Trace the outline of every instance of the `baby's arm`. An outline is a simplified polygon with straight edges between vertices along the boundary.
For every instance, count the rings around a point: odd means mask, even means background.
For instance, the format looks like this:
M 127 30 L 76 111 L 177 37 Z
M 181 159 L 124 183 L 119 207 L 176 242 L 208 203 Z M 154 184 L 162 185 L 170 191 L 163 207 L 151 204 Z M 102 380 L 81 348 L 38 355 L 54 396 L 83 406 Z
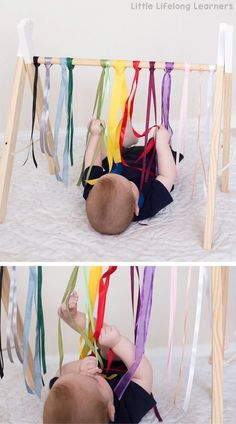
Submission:
M 120 334 L 116 327 L 107 325 L 102 329 L 99 339 L 100 345 L 112 349 L 116 356 L 120 358 L 125 364 L 128 369 L 134 362 L 135 360 L 135 347 L 133 343 L 128 339 Z M 132 379 L 132 380 L 145 389 L 148 393 L 152 393 L 153 377 L 153 371 L 150 363 L 144 355 L 143 357 Z
M 169 141 L 170 137 L 168 132 L 162 125 L 157 132 L 156 141 L 156 146 L 158 165 L 158 175 L 156 179 L 162 183 L 166 187 L 168 191 L 172 191 L 171 190 L 176 178 L 176 168 L 173 156 L 169 145 Z
M 84 161 L 85 161 L 85 169 L 89 167 L 91 164 L 98 145 L 102 130 L 104 128 L 105 124 L 104 122 L 98 119 L 94 120 L 91 121 L 89 128 L 90 134 L 88 139 L 88 143 L 86 149 Z M 94 162 L 93 165 L 102 166 L 102 161 L 104 157 L 104 151 L 103 145 L 102 143 L 97 154 Z

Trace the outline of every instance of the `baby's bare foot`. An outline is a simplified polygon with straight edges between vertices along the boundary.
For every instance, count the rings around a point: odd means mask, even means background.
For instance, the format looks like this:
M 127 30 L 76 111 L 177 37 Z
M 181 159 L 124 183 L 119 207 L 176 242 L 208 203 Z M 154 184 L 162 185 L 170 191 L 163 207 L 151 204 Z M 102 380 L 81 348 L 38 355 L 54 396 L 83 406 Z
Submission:
M 71 295 L 68 301 L 68 304 L 64 303 L 59 307 L 58 312 L 59 317 L 65 321 L 68 325 L 72 326 L 72 321 L 74 321 L 79 324 L 79 321 L 81 313 L 78 310 L 78 306 L 77 308 L 78 302 L 78 298 L 79 300 L 78 294 L 75 290 Z

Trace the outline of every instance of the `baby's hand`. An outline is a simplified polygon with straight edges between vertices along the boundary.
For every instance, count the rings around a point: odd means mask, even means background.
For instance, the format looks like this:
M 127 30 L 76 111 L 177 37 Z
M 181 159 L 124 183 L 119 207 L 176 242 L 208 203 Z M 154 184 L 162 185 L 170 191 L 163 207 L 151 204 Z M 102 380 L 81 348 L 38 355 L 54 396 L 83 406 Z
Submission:
M 111 326 L 107 325 L 106 326 L 102 328 L 98 341 L 102 346 L 107 347 L 112 349 L 119 343 L 121 339 L 121 335 L 118 330 L 115 326 Z
M 102 120 L 98 119 L 94 119 L 90 122 L 89 126 L 89 130 L 92 135 L 100 135 L 102 131 L 105 127 L 105 122 Z
M 97 365 L 97 361 L 95 357 L 87 357 L 85 358 L 79 362 L 79 373 L 85 375 L 95 375 L 102 372 L 102 371 Z
M 164 144 L 168 144 L 170 140 L 170 135 L 167 129 L 166 129 L 162 124 L 156 134 L 156 139 L 157 145 Z

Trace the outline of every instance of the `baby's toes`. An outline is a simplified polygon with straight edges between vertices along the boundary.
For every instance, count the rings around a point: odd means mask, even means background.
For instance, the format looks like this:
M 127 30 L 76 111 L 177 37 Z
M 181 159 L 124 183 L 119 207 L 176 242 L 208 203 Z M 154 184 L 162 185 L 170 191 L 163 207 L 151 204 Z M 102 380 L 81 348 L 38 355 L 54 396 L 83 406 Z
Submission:
M 78 297 L 77 293 L 75 292 L 73 293 L 72 293 L 69 299 L 68 303 L 68 307 L 70 310 L 77 309 Z

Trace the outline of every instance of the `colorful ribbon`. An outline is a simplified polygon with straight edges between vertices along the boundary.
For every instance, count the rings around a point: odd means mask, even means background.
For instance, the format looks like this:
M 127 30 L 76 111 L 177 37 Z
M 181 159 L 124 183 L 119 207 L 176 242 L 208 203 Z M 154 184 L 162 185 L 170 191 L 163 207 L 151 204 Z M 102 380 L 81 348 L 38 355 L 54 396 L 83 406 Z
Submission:
M 72 63 L 73 59 L 71 58 L 67 58 L 67 64 L 69 73 L 68 88 L 68 102 L 67 109 L 68 107 L 67 114 L 67 128 L 66 143 L 66 147 L 67 151 L 70 156 L 70 161 L 72 167 L 73 165 L 73 139 L 74 133 L 73 112 L 72 108 L 73 92 L 73 72 L 74 66 Z
M 120 144 L 119 144 L 121 125 L 121 121 L 119 121 L 119 113 L 123 116 L 124 109 L 126 100 L 128 96 L 128 92 L 126 80 L 125 75 L 126 65 L 125 61 L 118 60 L 112 62 L 115 72 L 113 88 L 112 92 L 108 123 L 107 150 L 107 157 L 110 171 L 112 169 L 113 161 L 116 163 L 120 163 L 121 161 Z
M 67 107 L 68 103 L 68 87 L 67 62 L 66 58 L 60 58 L 61 72 L 61 78 L 60 89 L 57 107 L 56 117 L 54 129 L 54 167 L 55 175 L 58 181 L 63 182 L 66 186 L 68 183 L 68 171 L 69 173 L 68 164 L 68 155 L 66 145 L 67 140 L 65 140 L 64 152 L 63 157 L 63 166 L 62 175 L 60 176 L 58 172 L 58 153 L 59 137 L 59 133 L 61 125 L 63 109 L 63 104 Z
M 137 331 L 137 319 L 139 314 L 140 304 L 140 277 L 139 270 L 138 266 L 131 266 L 130 269 L 131 288 L 131 296 L 132 308 L 134 324 L 134 340 L 136 343 Z M 138 279 L 138 299 L 137 304 L 136 311 L 135 313 L 134 302 L 134 273 L 135 269 Z
M 165 73 L 163 77 L 162 84 L 162 107 L 161 122 L 169 132 L 170 134 L 170 139 L 172 136 L 173 132 L 169 122 L 170 99 L 171 91 L 171 72 L 174 68 L 174 62 L 166 62 L 165 65 Z
M 177 267 L 172 267 L 171 270 L 171 283 L 170 306 L 169 327 L 168 349 L 167 370 L 167 378 L 168 384 L 171 384 L 172 378 L 172 367 L 173 355 L 174 333 L 174 328 L 176 320 L 176 312 L 177 290 L 177 274 L 178 272 Z
M 99 289 L 97 314 L 96 329 L 95 327 L 94 337 L 97 341 L 98 339 L 103 326 L 104 321 L 105 309 L 107 292 L 109 287 L 110 281 L 110 276 L 116 271 L 117 267 L 118 266 L 109 266 L 108 270 L 103 274 L 100 280 Z
M 4 363 L 2 351 L 2 346 L 1 329 L 1 313 L 2 295 L 3 278 L 3 274 L 4 270 L 2 265 L 0 268 L 0 378 L 2 379 L 4 376 Z
M 203 175 L 203 187 L 205 196 L 206 198 L 207 192 L 207 178 L 203 154 L 202 150 L 200 137 L 201 127 L 201 116 L 202 96 L 202 72 L 200 72 L 199 75 L 199 88 L 198 109 L 198 118 L 197 123 L 198 121 L 197 130 L 196 148 L 197 150 L 196 154 L 196 158 L 193 177 L 192 196 L 193 197 L 195 190 L 197 172 L 199 160 L 199 156 L 200 157 L 200 161 L 202 165 Z
M 184 79 L 182 93 L 180 109 L 180 114 L 178 132 L 177 137 L 176 152 L 177 150 L 176 163 L 176 167 L 178 171 L 180 159 L 180 153 L 185 153 L 186 135 L 187 119 L 188 97 L 189 80 L 190 70 L 190 64 L 185 64 Z
M 115 388 L 114 391 L 119 400 L 120 400 L 124 393 L 137 369 L 138 368 L 144 354 L 150 317 L 152 305 L 153 287 L 153 283 L 155 272 L 155 267 L 150 266 L 146 266 L 144 269 L 143 283 L 141 291 L 141 299 L 140 304 L 139 315 L 137 321 L 137 333 L 135 351 L 135 358 L 134 362 L 128 370 L 127 372 L 121 379 Z
M 192 349 L 189 374 L 187 386 L 186 393 L 183 406 L 183 411 L 187 412 L 189 406 L 191 395 L 193 382 L 195 371 L 197 352 L 198 339 L 199 335 L 201 315 L 203 297 L 204 285 L 206 277 L 206 267 L 200 267 L 199 273 L 198 288 L 197 301 L 197 305 L 195 321 L 194 333 Z
M 14 345 L 17 356 L 20 362 L 23 364 L 23 359 L 21 354 L 18 340 L 17 323 L 17 292 L 16 271 L 16 267 L 14 266 L 13 265 L 12 269 L 10 285 L 9 298 L 7 317 L 6 333 L 7 347 L 7 351 L 10 362 L 14 363 L 11 350 L 10 336 L 11 334 L 11 328 L 13 328 Z
M 216 68 L 215 65 L 209 65 L 208 81 L 207 86 L 207 101 L 206 120 L 206 141 L 209 146 L 210 142 L 210 134 L 212 123 L 213 110 L 214 98 L 214 77 Z
M 103 369 L 103 362 L 101 356 L 99 355 L 94 347 L 93 343 L 91 342 L 87 336 L 86 331 L 83 330 L 76 322 L 72 317 L 70 317 L 72 324 L 73 322 L 73 327 L 83 338 L 85 342 L 88 346 L 90 351 L 97 357 L 100 364 Z M 76 285 L 78 274 L 78 267 L 74 267 L 68 283 L 61 303 L 66 303 L 67 305 L 70 297 L 70 296 L 74 290 Z M 59 363 L 60 373 L 61 371 L 62 365 L 64 357 L 64 352 L 62 335 L 61 324 L 61 320 L 59 317 L 58 322 L 58 339 L 59 359 Z
M 96 119 L 100 119 L 103 109 L 104 101 L 107 100 L 110 86 L 110 62 L 105 60 L 101 60 L 102 72 L 99 81 L 96 93 L 94 106 L 92 114 L 92 118 L 96 115 Z M 91 171 L 98 154 L 101 148 L 103 142 L 105 146 L 105 129 L 103 129 L 101 136 L 98 142 L 93 156 L 91 162 L 89 169 L 87 173 L 87 182 L 91 183 L 90 179 L 89 181 Z M 79 179 L 77 184 L 78 186 L 81 184 L 85 167 L 85 155 L 84 155 L 82 167 Z M 90 132 L 90 126 L 87 131 L 86 142 L 86 147 L 87 148 Z
M 49 109 L 49 102 L 50 80 L 50 69 L 52 65 L 51 62 L 52 57 L 46 57 L 45 60 L 45 66 L 46 70 L 44 86 L 43 97 L 43 102 L 42 113 L 40 123 L 40 142 L 41 152 L 44 153 L 46 152 L 49 156 L 52 156 L 52 153 L 49 147 L 48 142 L 48 131 Z
M 26 376 L 26 372 L 28 365 L 29 343 L 29 336 L 32 316 L 33 302 L 34 301 L 36 306 L 37 281 L 37 276 L 36 267 L 30 266 L 29 269 L 29 280 L 27 296 L 25 311 L 24 323 L 23 338 L 23 371 L 24 375 L 25 383 L 28 393 L 33 394 L 34 392 L 33 388 L 29 386 Z M 35 346 L 34 369 L 34 376 L 35 392 L 40 398 L 41 394 L 41 378 L 40 365 L 39 361 L 38 356 L 37 346 Z M 37 342 L 38 335 L 36 331 L 36 344 Z
M 177 400 L 179 396 L 182 378 L 185 353 L 185 349 L 187 337 L 188 327 L 189 316 L 190 296 L 190 290 L 192 282 L 192 267 L 189 267 L 187 281 L 185 299 L 185 306 L 184 323 L 183 330 L 182 351 L 181 358 L 178 377 L 175 393 L 174 395 L 173 404 L 175 405 L 177 404 Z
M 33 93 L 32 112 L 32 125 L 31 129 L 30 146 L 28 152 L 26 159 L 23 164 L 24 166 L 28 160 L 30 152 L 31 148 L 32 149 L 32 154 L 33 162 L 36 168 L 38 166 L 37 163 L 34 150 L 34 142 L 33 138 L 35 121 L 36 111 L 37 94 L 38 82 L 39 67 L 40 65 L 38 62 L 39 57 L 34 56 L 36 57 L 33 57 L 33 62 L 35 69 L 34 81 L 33 86 Z
M 139 77 L 141 68 L 139 68 L 140 61 L 133 61 L 133 65 L 135 72 L 129 95 L 126 101 L 125 108 L 123 116 L 121 125 L 120 140 L 120 150 L 122 154 L 123 143 L 128 120 L 130 120 L 131 127 L 134 134 L 137 138 L 145 137 L 145 144 L 143 153 L 135 160 L 138 162 L 141 160 L 145 161 L 145 164 L 139 167 L 132 165 L 133 168 L 142 171 L 143 175 L 143 179 L 147 180 L 150 173 L 151 166 L 154 159 L 156 153 L 155 144 L 155 140 L 148 143 L 148 137 L 150 132 L 154 127 L 159 128 L 156 124 L 156 95 L 154 75 L 155 66 L 155 62 L 150 62 L 149 78 L 148 95 L 146 115 L 146 124 L 145 129 L 143 133 L 138 133 L 133 127 L 132 121 L 133 115 L 134 103 L 137 90 L 138 86 Z M 149 127 L 150 118 L 151 102 L 153 98 L 155 121 L 155 125 Z M 146 155 L 153 149 L 153 154 L 150 160 L 148 169 L 146 169 Z M 122 164 L 126 166 L 130 166 L 126 161 L 122 156 Z
M 86 271 L 83 267 L 84 272 L 87 301 L 87 318 L 88 316 L 86 333 L 88 338 L 94 345 L 95 352 L 97 353 L 97 345 L 95 340 L 93 334 L 95 330 L 94 313 L 94 308 L 98 292 L 99 284 L 101 278 L 102 272 L 102 266 L 96 267 L 90 267 L 89 280 L 88 282 Z M 81 358 L 85 358 L 89 353 L 89 349 L 88 345 L 84 345 L 83 349 L 80 356 Z
M 46 367 L 45 346 L 45 337 L 44 316 L 43 312 L 42 291 L 42 266 L 38 266 L 38 279 L 37 284 L 38 282 L 37 303 L 37 330 L 39 337 L 39 342 L 38 340 L 39 347 L 40 365 L 41 363 L 44 375 L 47 371 Z

